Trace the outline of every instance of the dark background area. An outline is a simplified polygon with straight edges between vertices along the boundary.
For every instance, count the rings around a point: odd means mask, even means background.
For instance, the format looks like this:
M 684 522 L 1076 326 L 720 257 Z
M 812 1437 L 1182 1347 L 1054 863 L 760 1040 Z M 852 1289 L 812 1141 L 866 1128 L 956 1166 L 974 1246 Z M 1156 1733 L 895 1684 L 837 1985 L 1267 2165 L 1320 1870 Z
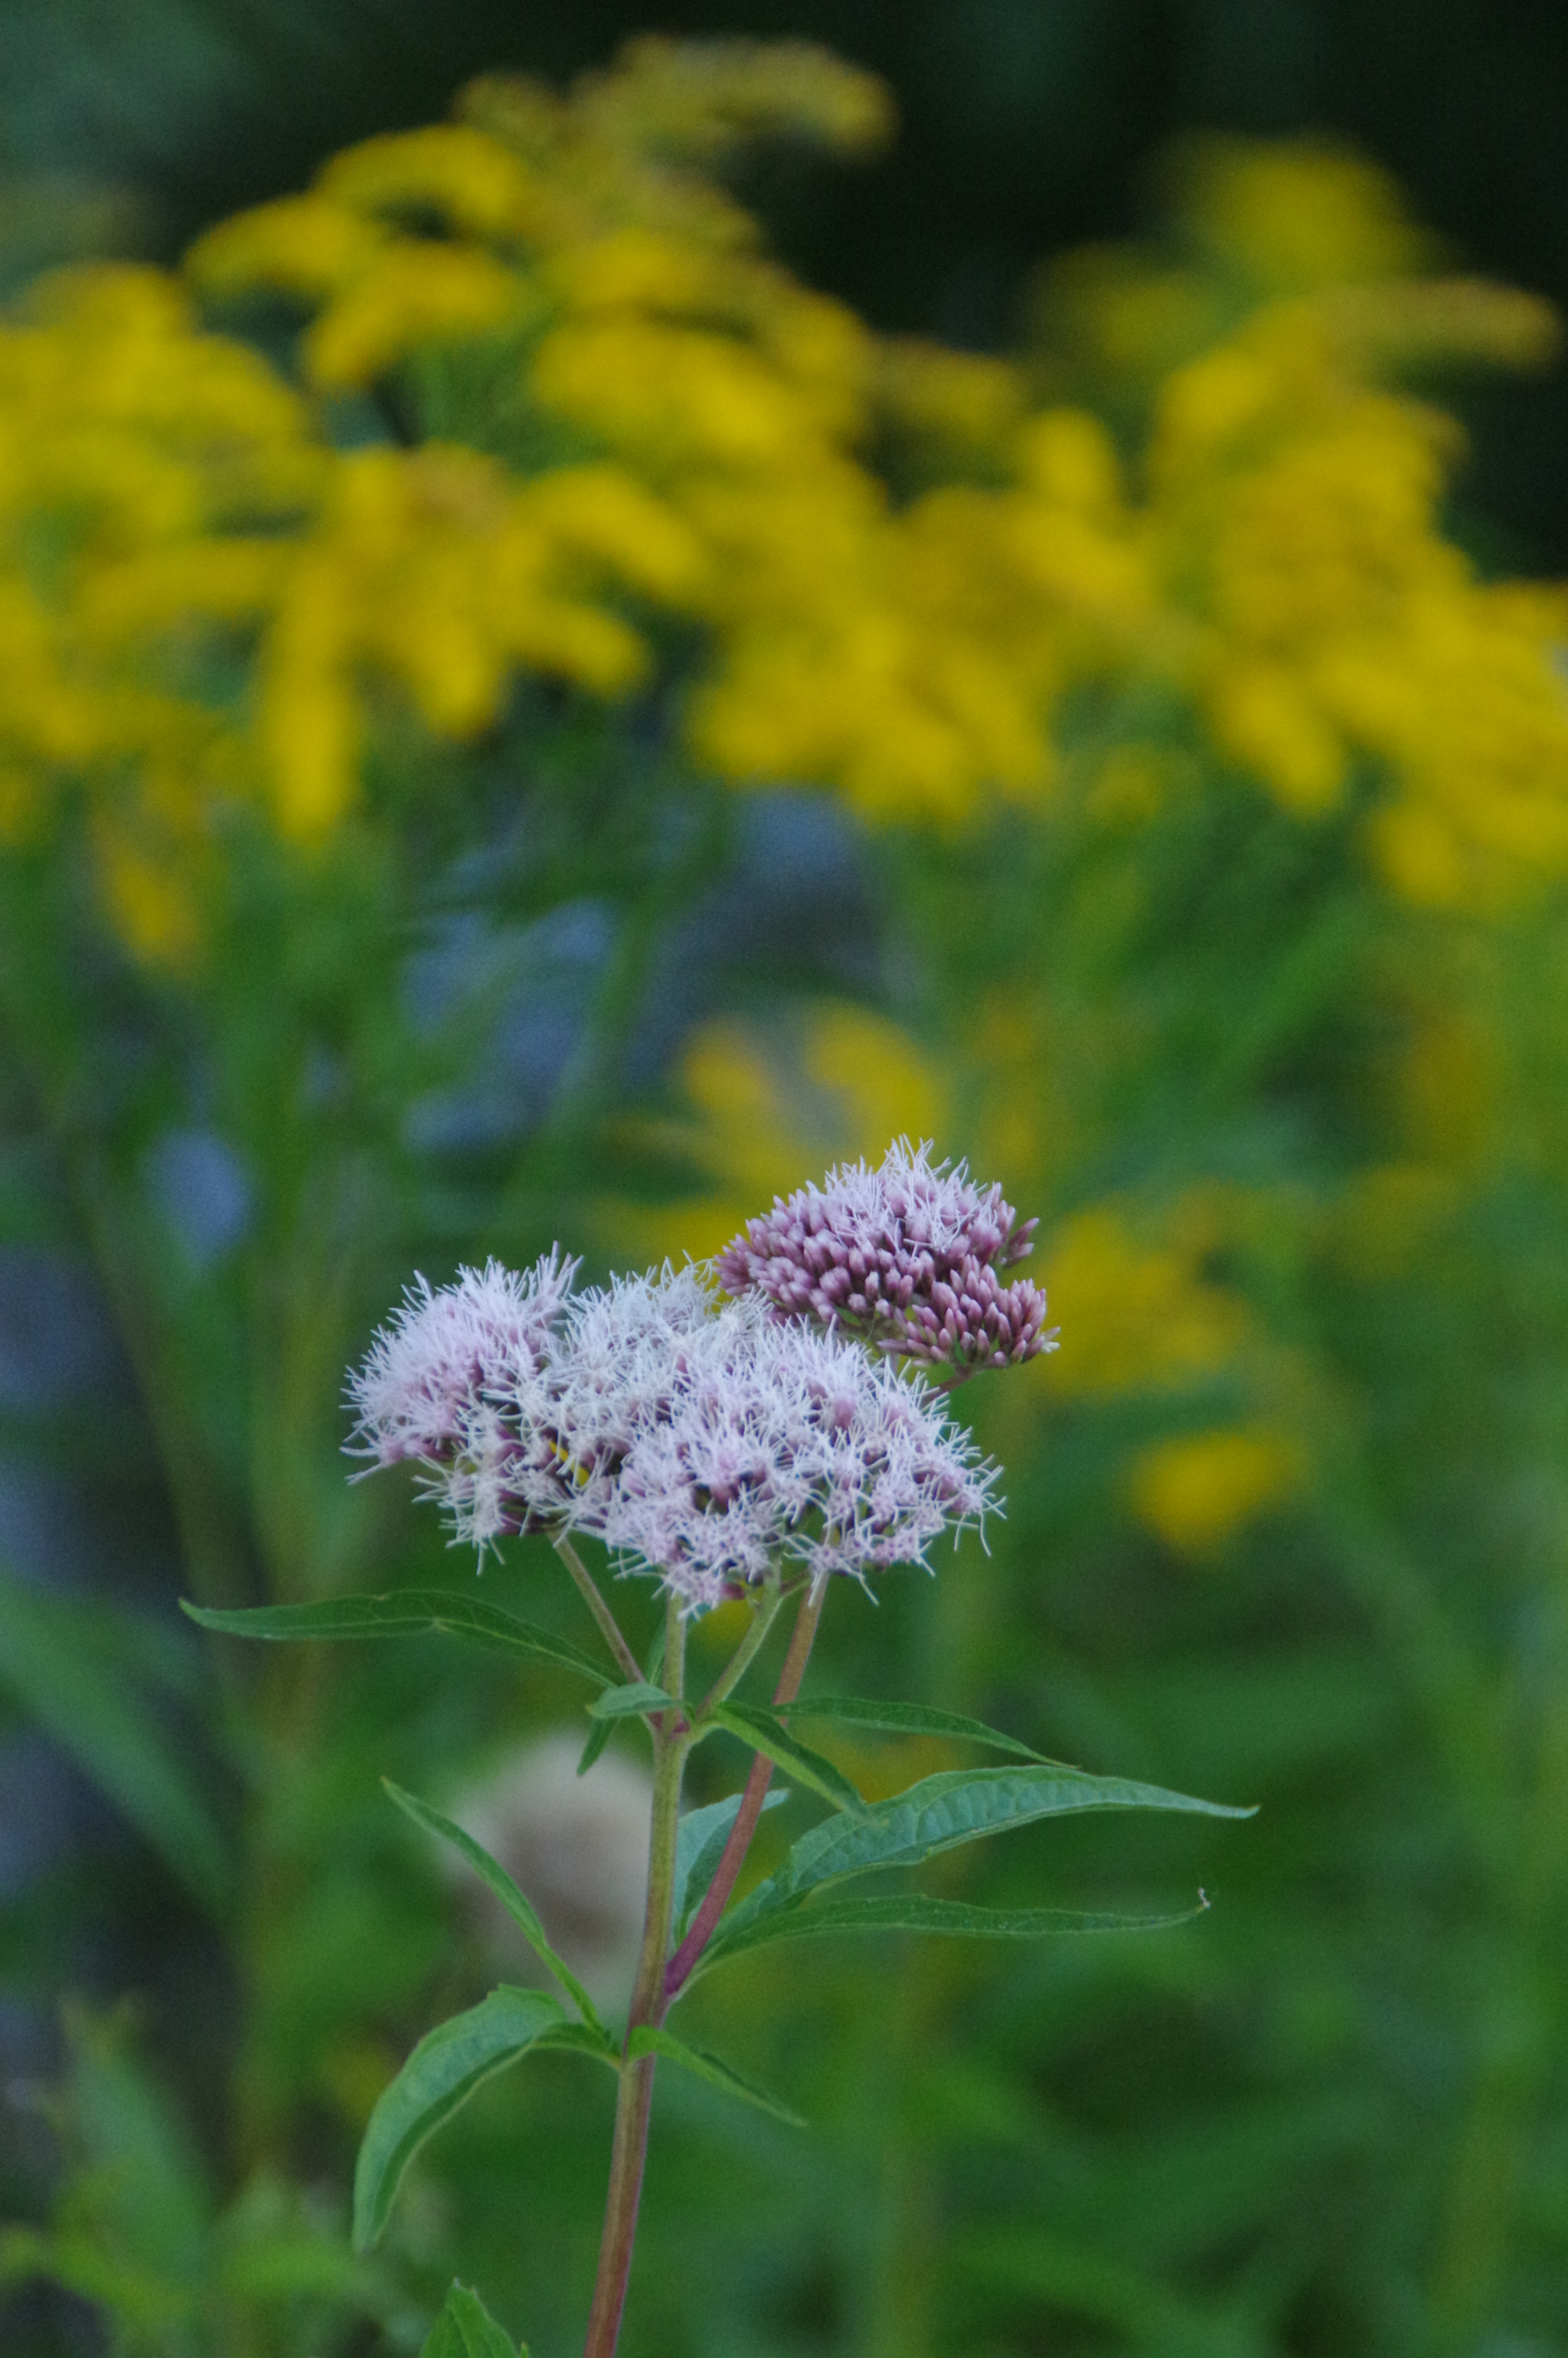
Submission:
M 1207 127 L 1259 134 L 1325 133 L 1354 140 L 1392 170 L 1461 265 L 1534 288 L 1568 307 L 1568 180 L 1561 153 L 1568 80 L 1568 10 L 1507 0 L 759 0 L 665 10 L 614 0 L 515 6 L 489 0 L 11 0 L 0 16 L 0 164 L 14 173 L 129 184 L 145 202 L 137 241 L 169 256 L 209 220 L 304 181 L 325 156 L 359 135 L 438 117 L 467 77 L 501 67 L 568 79 L 638 31 L 813 38 L 876 70 L 895 91 L 903 124 L 896 147 L 874 166 L 848 172 L 794 168 L 759 193 L 780 245 L 808 279 L 843 294 L 878 327 L 988 347 L 1008 341 L 1026 273 L 1042 254 L 1135 227 L 1146 160 L 1173 133 Z M 1487 515 L 1487 553 L 1506 568 L 1568 569 L 1568 376 L 1463 395 L 1476 449 L 1465 503 Z

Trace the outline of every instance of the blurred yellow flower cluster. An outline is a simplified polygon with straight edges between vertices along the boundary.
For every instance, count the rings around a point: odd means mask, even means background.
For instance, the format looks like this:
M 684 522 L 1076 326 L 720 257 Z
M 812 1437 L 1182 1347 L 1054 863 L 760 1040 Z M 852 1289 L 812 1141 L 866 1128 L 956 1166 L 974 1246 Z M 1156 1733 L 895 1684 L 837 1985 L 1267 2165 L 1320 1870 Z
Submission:
M 286 305 L 298 328 L 296 384 L 245 343 L 202 330 L 179 283 L 152 270 L 100 267 L 47 281 L 0 333 L 0 619 L 10 660 L 0 713 L 0 816 L 13 832 L 83 784 L 118 922 L 139 949 L 170 956 L 194 933 L 201 850 L 227 808 L 247 801 L 307 841 L 349 809 L 382 720 L 461 739 L 493 725 L 515 674 L 540 674 L 602 697 L 664 676 L 678 698 L 691 756 L 726 778 L 834 786 L 864 812 L 960 822 L 988 795 L 1042 796 L 1062 768 L 1064 696 L 1077 684 L 1156 686 L 1285 806 L 1309 817 L 1359 795 L 1394 889 L 1428 903 L 1492 896 L 1568 862 L 1568 701 L 1556 664 L 1557 596 L 1482 584 L 1439 525 L 1453 424 L 1390 385 L 1403 369 L 1443 356 L 1532 362 L 1552 341 L 1544 308 L 1504 289 L 1422 277 L 1423 247 L 1372 168 L 1306 147 L 1207 147 L 1178 202 L 1179 265 L 1125 250 L 1076 262 L 1057 287 L 1057 350 L 1019 365 L 882 339 L 772 261 L 717 174 L 748 141 L 781 133 L 853 151 L 885 134 L 888 103 L 872 80 L 806 46 L 643 41 L 563 98 L 516 79 L 476 84 L 458 122 L 367 141 L 330 161 L 312 189 L 222 223 L 189 255 L 187 283 L 208 306 Z
M 123 928 L 140 947 L 168 947 L 189 931 L 190 913 L 166 864 L 167 841 L 201 835 L 209 802 L 236 782 L 245 756 L 242 737 L 190 685 L 194 652 L 184 626 L 190 614 L 230 624 L 271 599 L 289 527 L 319 494 L 322 471 L 302 402 L 251 352 L 198 333 L 178 287 L 154 271 L 123 268 L 76 271 L 39 286 L 26 316 L 0 327 L 0 822 L 13 842 L 39 818 L 45 783 L 62 777 L 101 784 L 91 816 L 110 896 Z
M 564 102 L 515 81 L 476 85 L 460 124 L 369 142 L 330 163 L 311 194 L 258 209 L 211 233 L 190 259 L 197 282 L 214 297 L 272 288 L 310 308 L 300 363 L 319 390 L 364 389 L 440 345 L 487 351 L 524 408 L 643 494 L 643 526 L 661 555 L 636 588 L 705 620 L 708 649 L 687 701 L 693 753 L 728 777 L 832 784 L 865 811 L 957 820 L 986 793 L 1042 794 L 1056 773 L 1055 713 L 1075 681 L 1152 676 L 1187 698 L 1225 752 L 1300 814 L 1333 808 L 1365 763 L 1379 770 L 1375 839 L 1395 887 L 1422 900 L 1452 899 L 1568 860 L 1568 703 L 1552 660 L 1555 599 L 1479 585 L 1436 517 L 1457 432 L 1443 415 L 1379 386 L 1388 373 L 1436 358 L 1532 363 L 1551 347 L 1551 315 L 1530 298 L 1473 282 L 1422 279 L 1423 244 L 1374 168 L 1306 146 L 1208 146 L 1191 160 L 1176 222 L 1204 259 L 1183 276 L 1121 251 L 1108 272 L 1079 271 L 1075 329 L 1134 378 L 1163 335 L 1145 446 L 1124 458 L 1091 410 L 1031 402 L 1027 370 L 914 343 L 878 341 L 843 307 L 806 290 L 759 253 L 753 225 L 704 172 L 743 138 L 786 127 L 851 147 L 881 135 L 886 108 L 874 83 L 808 49 L 643 42 Z M 466 624 L 444 634 L 454 672 Z

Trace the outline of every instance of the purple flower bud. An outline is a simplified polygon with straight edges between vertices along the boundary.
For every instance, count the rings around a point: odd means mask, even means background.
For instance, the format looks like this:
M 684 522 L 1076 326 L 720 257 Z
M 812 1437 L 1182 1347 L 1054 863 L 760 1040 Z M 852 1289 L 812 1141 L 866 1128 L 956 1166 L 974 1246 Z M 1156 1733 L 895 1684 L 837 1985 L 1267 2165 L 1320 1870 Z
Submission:
M 748 1223 L 715 1264 L 719 1282 L 736 1297 L 754 1291 L 778 1319 L 804 1319 L 893 1355 L 938 1366 L 953 1382 L 986 1367 L 1013 1366 L 1056 1347 L 1054 1334 L 1046 1332 L 1044 1291 L 1020 1278 L 1008 1284 L 1000 1274 L 1029 1255 L 1037 1221 L 1020 1222 L 997 1184 L 982 1188 L 969 1179 L 965 1163 L 931 1165 L 926 1143 L 914 1150 L 901 1139 L 874 1171 L 863 1162 L 841 1166 Z

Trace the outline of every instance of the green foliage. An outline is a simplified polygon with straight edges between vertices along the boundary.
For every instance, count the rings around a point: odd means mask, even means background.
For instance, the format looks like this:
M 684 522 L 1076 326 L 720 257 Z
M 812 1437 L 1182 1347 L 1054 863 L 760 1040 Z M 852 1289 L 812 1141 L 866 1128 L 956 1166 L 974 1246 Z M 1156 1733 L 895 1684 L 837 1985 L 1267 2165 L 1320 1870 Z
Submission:
M 704 1967 L 719 1963 L 740 1947 L 755 1946 L 779 1911 L 795 1910 L 815 1888 L 874 1870 L 912 1866 L 941 1854 L 1033 1821 L 1099 1810 L 1173 1811 L 1217 1817 L 1247 1817 L 1253 1812 L 1207 1802 L 1121 1779 L 1100 1778 L 1052 1766 L 1022 1770 L 950 1772 L 929 1778 L 882 1806 L 870 1824 L 845 1825 L 830 1819 L 796 1842 L 779 1868 L 723 1918 L 704 1956 Z M 1069 1925 L 1047 1910 L 1030 1924 L 1031 1931 L 1097 1929 L 1087 1919 Z M 1127 1929 L 1132 1920 L 1123 1918 L 1098 1929 Z M 1162 1925 L 1185 1920 L 1166 1916 L 1150 1920 Z M 956 1918 L 939 1929 L 962 1930 Z M 918 1909 L 919 1902 L 887 1903 Z
M 1043 1757 L 1032 1747 L 965 1714 L 938 1710 L 924 1704 L 849 1698 L 812 1696 L 780 1707 L 782 1715 L 790 1719 L 820 1718 L 885 1733 L 931 1736 L 967 1741 L 1039 1763 Z
M 1000 1910 L 914 1893 L 895 1898 L 854 1899 L 814 1905 L 803 1912 L 741 1914 L 717 1936 L 697 1972 L 776 1941 L 865 1931 L 935 1933 L 998 1940 L 1031 1940 L 1059 1935 L 1170 1930 L 1205 1912 L 1207 1903 L 1174 1913 L 1136 1915 L 1055 1909 Z
M 261 1607 L 222 1611 L 185 1603 L 182 1609 L 198 1624 L 226 1634 L 273 1641 L 292 1641 L 404 1637 L 436 1632 L 451 1634 L 486 1647 L 524 1654 L 572 1671 L 609 1688 L 611 1677 L 581 1650 L 496 1607 L 470 1597 L 443 1592 L 411 1591 L 385 1596 L 336 1597 L 304 1606 Z
M 454 2281 L 449 2289 L 440 2313 L 422 2348 L 421 2358 L 529 2358 L 525 2345 L 519 2350 L 490 2315 L 477 2292 Z
M 682 1816 L 678 1832 L 672 1902 L 672 1920 L 678 1931 L 684 1931 L 687 1920 L 699 1903 L 717 1868 L 744 1796 L 738 1792 L 722 1801 L 686 1812 Z M 790 1797 L 786 1790 L 774 1787 L 764 1797 L 762 1810 L 765 1812 L 783 1805 Z
M 0 1691 L 44 1729 L 115 1804 L 203 1907 L 221 1914 L 230 1894 L 232 1872 L 223 1829 L 216 1823 L 187 1753 L 173 1736 L 152 1681 L 135 1676 L 136 1631 L 128 1616 L 95 1602 L 52 1597 L 0 1573 Z
M 795 1739 L 775 1713 L 757 1704 L 740 1704 L 730 1702 L 714 1706 L 711 1721 L 792 1775 L 799 1785 L 827 1801 L 835 1809 L 860 1822 L 875 1816 L 849 1780 L 827 1759 Z
M 92 2017 L 75 2008 L 68 2014 L 70 2071 L 52 2104 L 55 2125 L 73 2165 L 68 2197 L 48 2230 L 14 2226 L 0 2232 L 0 2286 L 45 2276 L 94 2304 L 109 2321 L 116 2358 L 185 2358 L 285 2332 L 292 2344 L 338 2351 L 364 2320 L 400 2324 L 399 2305 L 388 2280 L 349 2252 L 338 2211 L 259 2169 L 226 2205 L 220 2205 L 211 2179 L 176 2104 L 143 2060 L 127 2017 Z
M 660 1687 L 644 1682 L 611 1688 L 587 1708 L 591 1718 L 601 1721 L 644 1715 L 670 1707 L 675 1700 Z
M 382 1785 L 395 1803 L 420 1827 L 449 1844 L 464 1859 L 521 1931 L 541 1963 L 570 1996 L 589 2028 L 602 2034 L 603 2026 L 591 1999 L 579 1978 L 549 1942 L 535 1909 L 504 1869 L 459 1825 L 385 1778 Z
M 641 2026 L 631 2032 L 626 2048 L 629 2062 L 649 2055 L 663 2057 L 710 2084 L 795 2128 L 807 2126 L 801 2116 L 755 2085 L 719 2058 L 693 2047 L 662 2028 Z
M 536 2047 L 572 2048 L 615 2065 L 615 2050 L 600 2029 L 572 2022 L 556 1999 L 543 1993 L 503 1986 L 475 2006 L 428 2031 L 378 2100 L 361 2147 L 354 2180 L 354 2240 L 357 2250 L 365 2251 L 382 2238 L 402 2176 L 417 2150 L 490 2079 Z

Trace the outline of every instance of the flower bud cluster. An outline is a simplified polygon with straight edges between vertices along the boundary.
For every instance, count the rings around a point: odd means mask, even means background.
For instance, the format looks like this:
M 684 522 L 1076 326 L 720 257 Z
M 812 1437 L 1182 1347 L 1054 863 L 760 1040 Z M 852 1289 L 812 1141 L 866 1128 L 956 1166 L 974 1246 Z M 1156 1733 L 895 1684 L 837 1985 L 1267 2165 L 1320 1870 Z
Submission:
M 806 1320 L 891 1354 L 932 1365 L 953 1382 L 983 1368 L 1019 1364 L 1056 1345 L 1045 1327 L 1044 1291 L 1023 1279 L 1008 1280 L 1004 1272 L 1029 1255 L 1035 1221 L 1020 1224 L 998 1184 L 981 1188 L 969 1179 L 965 1163 L 931 1165 L 925 1144 L 914 1150 L 901 1139 L 875 1170 L 862 1161 L 833 1169 L 820 1187 L 811 1184 L 749 1222 L 715 1264 L 719 1281 L 735 1296 L 754 1290 L 780 1320 Z
M 920 1563 L 941 1531 L 982 1520 L 996 1477 L 933 1393 L 854 1341 L 774 1321 L 760 1297 L 725 1303 L 696 1269 L 616 1280 L 607 1288 L 571 1292 L 572 1267 L 553 1254 L 521 1277 L 492 1265 L 435 1293 L 420 1282 L 350 1382 L 362 1452 L 381 1466 L 414 1457 L 461 1538 L 482 1549 L 509 1531 L 593 1532 L 630 1571 L 652 1572 L 688 1611 L 703 1611 L 762 1582 L 773 1568 L 797 1564 L 816 1581 L 836 1573 L 860 1578 L 894 1563 Z

